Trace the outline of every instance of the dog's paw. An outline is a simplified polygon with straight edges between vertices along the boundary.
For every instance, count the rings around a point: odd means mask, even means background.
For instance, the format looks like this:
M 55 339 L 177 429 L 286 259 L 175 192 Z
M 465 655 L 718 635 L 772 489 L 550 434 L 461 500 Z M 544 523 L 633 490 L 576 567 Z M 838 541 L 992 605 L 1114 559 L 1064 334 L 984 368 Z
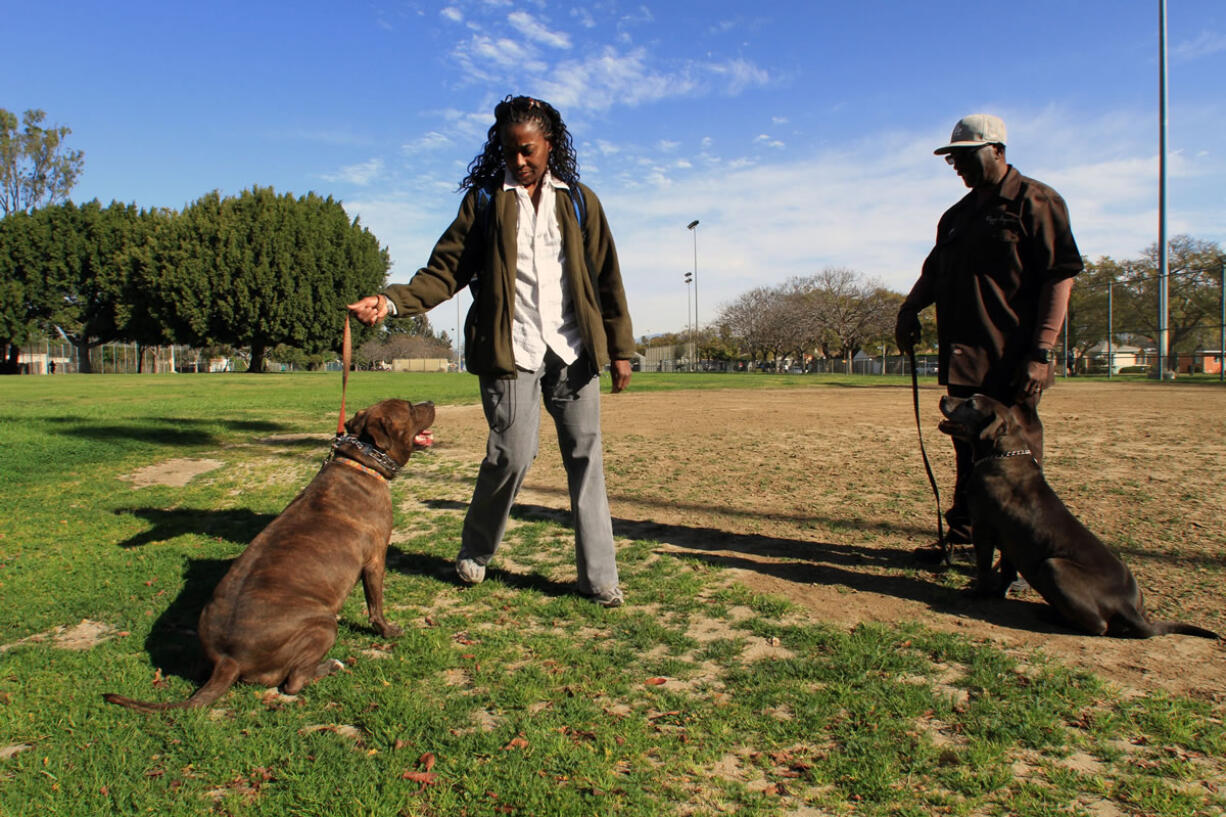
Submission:
M 402 628 L 392 623 L 381 615 L 370 617 L 370 624 L 379 634 L 385 638 L 393 638 L 401 636 L 403 632 Z

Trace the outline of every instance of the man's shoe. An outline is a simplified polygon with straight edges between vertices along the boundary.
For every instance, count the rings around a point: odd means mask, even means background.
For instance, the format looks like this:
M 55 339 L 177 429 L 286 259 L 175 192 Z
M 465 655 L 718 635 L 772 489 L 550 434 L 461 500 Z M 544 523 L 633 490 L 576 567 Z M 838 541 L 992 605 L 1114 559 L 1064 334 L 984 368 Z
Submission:
M 464 583 L 470 585 L 480 584 L 485 578 L 486 567 L 472 559 L 462 557 L 458 557 L 455 563 L 456 576 Z
M 612 589 L 597 593 L 592 594 L 590 598 L 593 602 L 602 607 L 609 608 L 616 608 L 624 605 L 624 596 L 623 592 L 619 586 L 612 587 Z
M 1019 576 L 1006 588 L 1006 595 L 1017 596 L 1032 588 L 1024 577 Z

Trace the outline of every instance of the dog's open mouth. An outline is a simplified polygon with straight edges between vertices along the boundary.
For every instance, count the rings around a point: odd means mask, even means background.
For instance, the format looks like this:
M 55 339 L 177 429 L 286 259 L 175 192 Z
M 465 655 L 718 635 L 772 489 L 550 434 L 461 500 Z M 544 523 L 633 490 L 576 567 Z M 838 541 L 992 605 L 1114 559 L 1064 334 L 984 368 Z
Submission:
M 947 419 L 941 421 L 938 426 L 940 431 L 955 437 L 964 438 L 968 438 L 972 436 L 972 431 L 962 423 Z
M 431 429 L 423 429 L 414 436 L 413 441 L 414 449 L 425 449 L 431 447 L 434 441 L 433 432 Z

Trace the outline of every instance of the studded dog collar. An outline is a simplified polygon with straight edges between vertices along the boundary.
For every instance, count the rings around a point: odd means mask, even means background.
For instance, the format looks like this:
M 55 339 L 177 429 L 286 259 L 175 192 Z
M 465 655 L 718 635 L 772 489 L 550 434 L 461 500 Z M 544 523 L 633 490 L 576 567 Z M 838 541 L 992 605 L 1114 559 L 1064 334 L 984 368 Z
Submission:
M 352 435 L 338 435 L 332 444 L 332 451 L 325 463 L 333 461 L 340 461 L 376 475 L 385 480 L 395 477 L 402 466 L 384 452 L 369 443 L 363 441 Z M 387 472 L 387 476 L 372 468 L 347 457 L 338 457 L 338 451 L 343 446 L 354 447 Z

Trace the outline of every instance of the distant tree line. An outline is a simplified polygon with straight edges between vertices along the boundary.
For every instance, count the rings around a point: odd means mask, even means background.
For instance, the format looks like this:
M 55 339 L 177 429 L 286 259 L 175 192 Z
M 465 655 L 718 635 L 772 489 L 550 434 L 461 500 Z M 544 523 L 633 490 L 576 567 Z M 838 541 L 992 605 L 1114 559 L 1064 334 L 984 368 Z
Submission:
M 399 359 L 450 358 L 454 352 L 451 340 L 445 330 L 435 334 L 425 314 L 407 317 L 389 318 L 383 324 L 385 330 L 360 345 L 355 352 L 355 360 L 361 367 L 370 367 L 380 361 L 391 361 Z
M 339 349 L 346 304 L 383 286 L 389 266 L 387 250 L 331 197 L 278 195 L 270 188 L 254 187 L 237 196 L 206 195 L 177 212 L 118 203 L 53 204 L 32 210 L 15 210 L 0 220 L 0 342 L 8 369 L 15 372 L 18 346 L 40 333 L 63 337 L 77 348 L 82 373 L 89 371 L 89 349 L 113 341 L 134 342 L 142 347 L 174 343 L 200 346 L 219 345 L 250 348 L 249 371 L 262 371 L 267 352 L 277 346 L 309 356 Z M 370 331 L 355 325 L 358 341 Z
M 1095 261 L 1086 260 L 1086 270 L 1078 276 L 1070 297 L 1067 339 L 1071 358 L 1075 364 L 1110 335 L 1114 344 L 1126 343 L 1156 347 L 1159 333 L 1159 245 L 1153 244 L 1138 258 L 1118 260 L 1105 256 Z M 1179 356 L 1203 349 L 1221 351 L 1222 271 L 1226 256 L 1219 244 L 1179 234 L 1168 242 L 1168 296 L 1167 325 L 1169 341 L 1167 369 L 1176 370 Z
M 650 345 L 693 346 L 699 360 L 745 360 L 764 363 L 802 360 L 806 356 L 849 359 L 861 350 L 894 349 L 893 326 L 904 295 L 893 292 L 847 268 L 829 268 L 817 274 L 791 278 L 779 285 L 753 288 L 723 306 L 715 321 L 709 326 L 642 339 L 640 352 Z M 1113 343 L 1157 347 L 1158 319 L 1159 258 L 1156 243 L 1135 259 L 1117 260 L 1107 257 L 1085 261 L 1085 269 L 1076 280 L 1069 303 L 1067 335 L 1071 363 L 1075 365 L 1110 336 Z M 1180 234 L 1168 242 L 1168 289 L 1169 369 L 1175 371 L 1179 356 L 1206 349 L 1221 351 L 1224 252 L 1219 244 Z M 921 312 L 922 335 L 916 351 L 936 351 L 937 337 L 934 309 Z
M 794 277 L 777 286 L 753 288 L 723 307 L 714 324 L 714 333 L 699 333 L 702 338 L 712 334 L 719 339 L 719 345 L 736 358 L 757 362 L 803 360 L 806 356 L 849 359 L 862 349 L 875 349 L 884 344 L 892 347 L 894 322 L 903 297 L 847 268 L 829 268 L 815 275 Z M 935 342 L 935 332 L 930 331 L 930 342 Z

